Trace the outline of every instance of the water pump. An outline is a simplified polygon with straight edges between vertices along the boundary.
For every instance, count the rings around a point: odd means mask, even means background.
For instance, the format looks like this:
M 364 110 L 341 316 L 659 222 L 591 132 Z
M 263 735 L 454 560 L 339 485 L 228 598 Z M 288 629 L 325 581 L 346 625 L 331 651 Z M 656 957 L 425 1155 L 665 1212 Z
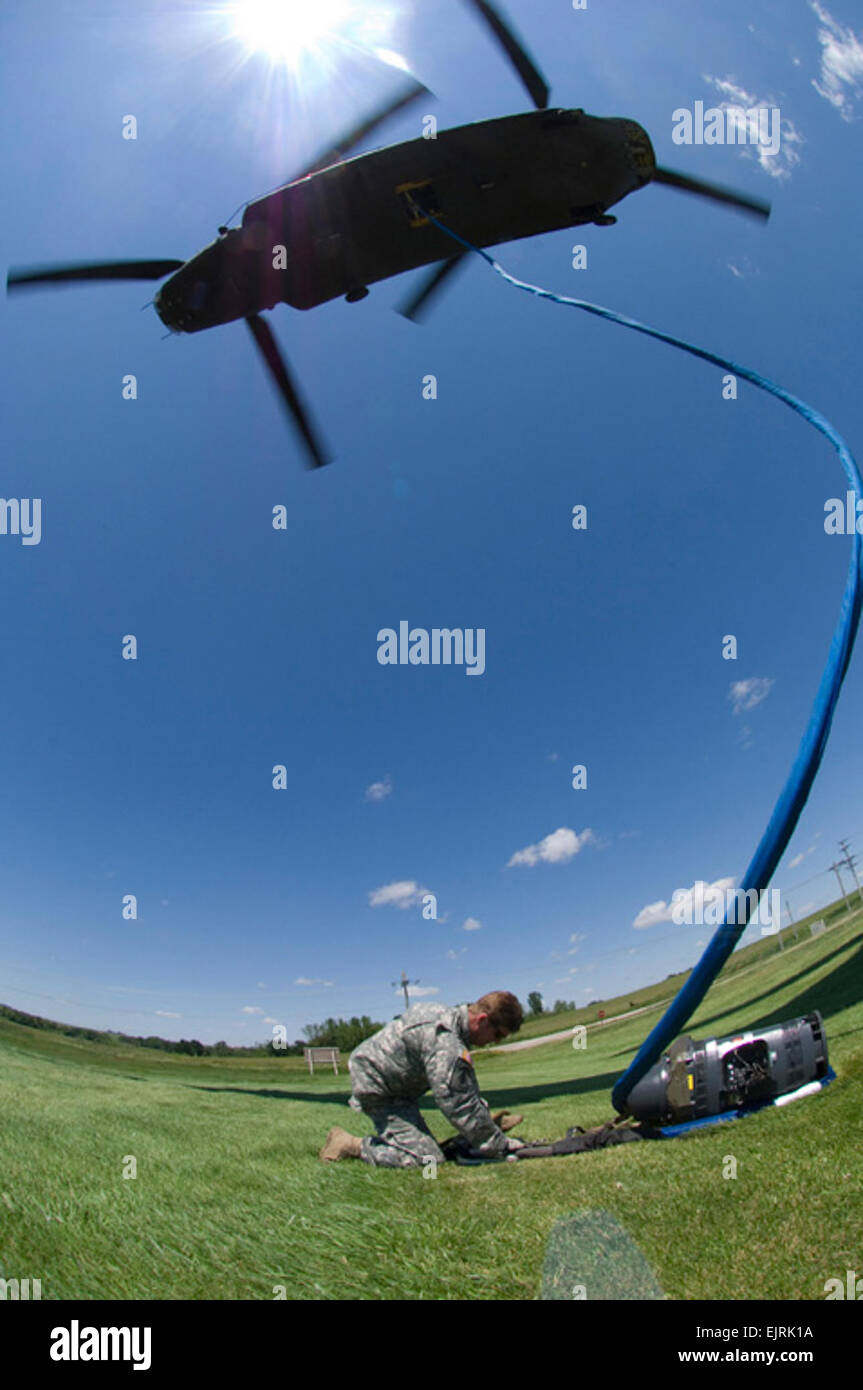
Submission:
M 784 1023 L 735 1033 L 725 1037 L 698 1042 L 686 1035 L 675 1040 L 658 1063 L 635 1085 L 627 1097 L 625 1113 L 637 1119 L 661 1126 L 681 1123 L 772 1102 L 811 1083 L 827 1079 L 829 1069 L 826 1038 L 822 1016 L 815 1012 Z

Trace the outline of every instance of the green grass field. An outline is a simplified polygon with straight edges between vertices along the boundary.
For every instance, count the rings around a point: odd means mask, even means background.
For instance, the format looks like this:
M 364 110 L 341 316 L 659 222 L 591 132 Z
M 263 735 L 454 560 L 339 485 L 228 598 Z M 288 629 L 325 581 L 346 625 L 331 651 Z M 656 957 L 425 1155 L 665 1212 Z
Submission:
M 534 1299 L 539 1297 L 546 1247 L 558 1223 L 581 1212 L 610 1213 L 643 1253 L 666 1297 L 677 1299 L 823 1299 L 825 1280 L 863 1269 L 863 1113 L 863 912 L 834 922 L 825 934 L 777 952 L 775 939 L 758 943 L 748 963 L 722 975 L 687 1030 L 699 1038 L 821 1010 L 837 1079 L 822 1095 L 673 1142 L 633 1145 L 586 1155 L 473 1168 L 447 1165 L 431 1180 L 419 1171 L 376 1170 L 356 1161 L 322 1165 L 315 1156 L 332 1123 L 365 1134 L 365 1121 L 347 1108 L 348 1078 L 306 1074 L 302 1059 L 193 1058 L 77 1040 L 0 1020 L 0 1278 L 41 1279 L 43 1299 L 273 1299 L 281 1285 L 288 1299 Z M 573 1123 L 589 1125 L 611 1118 L 610 1089 L 659 1013 L 591 1028 L 584 1051 L 563 1041 L 509 1054 L 479 1054 L 476 1067 L 489 1104 L 523 1112 L 522 1138 L 558 1137 Z M 637 1004 L 673 992 L 669 982 L 627 997 Z M 450 1129 L 431 1105 L 429 1123 L 440 1138 Z M 730 1155 L 737 1161 L 737 1178 L 725 1178 Z M 123 1178 L 132 1156 L 138 1176 Z M 566 1026 L 560 1015 L 545 1030 Z

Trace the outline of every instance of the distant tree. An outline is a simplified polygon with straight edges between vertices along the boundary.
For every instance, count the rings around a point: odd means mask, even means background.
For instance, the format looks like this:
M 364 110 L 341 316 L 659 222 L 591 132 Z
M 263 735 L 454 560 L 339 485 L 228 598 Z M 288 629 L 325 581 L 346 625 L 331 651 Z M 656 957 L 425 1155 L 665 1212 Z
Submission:
M 318 1046 L 337 1047 L 344 1052 L 350 1052 L 368 1037 L 380 1030 L 383 1025 L 367 1016 L 354 1017 L 349 1020 L 329 1018 L 323 1023 L 306 1025 L 303 1029 L 306 1039 L 306 1046 Z
M 535 1017 L 541 1015 L 543 1011 L 543 1003 L 541 994 L 537 991 L 532 991 L 528 996 L 527 1002 L 531 1015 Z

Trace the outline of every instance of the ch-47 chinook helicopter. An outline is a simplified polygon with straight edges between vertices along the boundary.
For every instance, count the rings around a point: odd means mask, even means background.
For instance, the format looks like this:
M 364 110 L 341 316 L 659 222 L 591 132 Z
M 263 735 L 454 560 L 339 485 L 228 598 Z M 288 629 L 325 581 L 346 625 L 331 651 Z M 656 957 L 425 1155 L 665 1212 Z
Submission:
M 245 206 L 240 228 L 219 227 L 218 239 L 188 260 L 134 261 L 69 265 L 9 272 L 7 289 L 89 280 L 166 280 L 153 299 L 158 316 L 171 331 L 190 334 L 243 318 L 301 435 L 310 465 L 318 468 L 329 460 L 263 313 L 281 302 L 305 311 L 343 295 L 349 303 L 366 297 L 369 285 L 429 264 L 436 267 L 400 311 L 410 318 L 417 318 L 468 252 L 454 254 L 454 241 L 428 218 L 438 218 L 478 248 L 590 223 L 606 226 L 616 222 L 607 210 L 650 182 L 666 184 L 766 218 L 770 205 L 746 195 L 658 167 L 648 134 L 634 120 L 591 116 L 579 109 L 548 109 L 549 87 L 526 51 L 489 0 L 467 0 L 502 46 L 531 97 L 536 110 L 449 129 L 346 159 L 346 155 L 395 113 L 428 92 L 416 81 L 321 155 L 290 183 Z

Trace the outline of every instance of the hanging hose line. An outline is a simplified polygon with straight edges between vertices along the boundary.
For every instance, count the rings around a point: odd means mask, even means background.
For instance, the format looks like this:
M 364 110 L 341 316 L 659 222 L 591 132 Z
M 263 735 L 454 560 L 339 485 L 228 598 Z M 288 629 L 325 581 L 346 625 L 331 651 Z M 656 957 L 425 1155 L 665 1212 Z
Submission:
M 738 914 L 736 897 L 733 923 L 723 920 L 688 979 L 613 1088 L 612 1101 L 617 1110 L 623 1112 L 629 1092 L 661 1056 L 695 1011 L 746 929 L 750 916 L 750 893 L 754 890 L 759 896 L 768 885 L 794 831 L 814 781 L 825 750 L 839 694 L 849 663 L 860 619 L 863 596 L 863 537 L 855 528 L 850 564 L 839 616 L 816 698 L 793 766 L 744 877 L 740 890 L 745 894 L 743 912 Z M 519 289 L 561 305 L 573 307 L 658 340 L 735 374 L 786 404 L 829 440 L 841 462 L 856 504 L 863 496 L 863 480 L 847 444 L 826 418 L 798 397 L 752 369 L 612 310 L 524 282 L 511 275 L 484 250 L 467 241 L 417 206 L 418 213 L 464 248 L 481 256 L 505 281 Z

